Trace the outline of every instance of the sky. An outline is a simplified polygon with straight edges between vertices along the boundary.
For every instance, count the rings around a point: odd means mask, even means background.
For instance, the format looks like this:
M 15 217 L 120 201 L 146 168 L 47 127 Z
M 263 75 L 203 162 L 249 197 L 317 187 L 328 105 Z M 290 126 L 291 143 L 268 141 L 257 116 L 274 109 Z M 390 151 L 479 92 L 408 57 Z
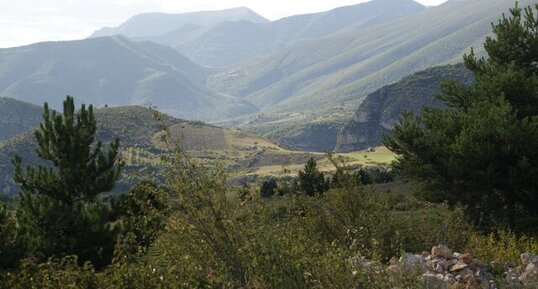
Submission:
M 205 10 L 216 10 L 244 6 L 271 20 L 275 20 L 286 16 L 323 11 L 342 6 L 356 4 L 367 0 L 0 0 L 0 48 L 20 46 L 43 41 L 68 40 L 85 38 L 101 27 L 113 27 L 119 25 L 134 15 L 147 12 L 155 12 L 178 13 Z M 441 4 L 447 0 L 415 0 L 425 5 L 432 6 Z

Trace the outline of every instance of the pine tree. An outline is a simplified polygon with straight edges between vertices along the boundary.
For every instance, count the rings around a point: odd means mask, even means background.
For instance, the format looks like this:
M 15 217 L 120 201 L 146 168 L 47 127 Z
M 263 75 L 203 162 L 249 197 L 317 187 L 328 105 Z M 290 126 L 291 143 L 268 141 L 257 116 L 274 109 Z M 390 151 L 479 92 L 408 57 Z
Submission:
M 73 98 L 68 96 L 64 102 L 63 115 L 49 109 L 45 102 L 43 120 L 35 134 L 38 146 L 37 155 L 49 164 L 22 169 L 22 157 L 16 156 L 13 161 L 15 168 L 14 179 L 20 186 L 21 190 L 17 216 L 21 229 L 21 237 L 28 253 L 35 257 L 44 258 L 54 255 L 58 256 L 70 254 L 77 254 L 82 261 L 91 260 L 98 266 L 111 257 L 114 241 L 113 232 L 109 225 L 111 213 L 109 208 L 98 201 L 99 194 L 112 190 L 116 181 L 119 177 L 122 166 L 119 162 L 119 139 L 114 140 L 110 145 L 107 152 L 102 151 L 102 142 L 95 142 L 96 122 L 91 104 L 87 110 L 84 104 L 76 113 Z
M 420 118 L 406 113 L 393 130 L 393 136 L 384 138 L 384 144 L 399 155 L 396 165 L 405 176 L 412 178 L 425 185 L 428 192 L 423 196 L 432 201 L 448 201 L 452 205 L 462 204 L 466 209 L 467 214 L 477 225 L 488 228 L 504 224 L 514 229 L 529 229 L 528 222 L 538 222 L 538 125 L 538 28 L 538 7 L 521 9 L 516 6 L 509 17 L 503 16 L 493 27 L 494 36 L 486 39 L 484 46 L 489 58 L 478 58 L 473 51 L 464 57 L 465 66 L 474 73 L 476 81 L 473 85 L 467 86 L 454 82 L 444 82 L 442 94 L 437 96 L 447 104 L 447 109 L 424 108 Z
M 269 198 L 273 196 L 276 192 L 278 188 L 277 182 L 275 178 L 269 178 L 269 179 L 263 182 L 261 187 L 260 190 L 260 196 L 263 198 Z
M 327 191 L 329 186 L 325 178 L 323 173 L 318 170 L 316 161 L 312 158 L 310 158 L 305 166 L 304 170 L 299 171 L 298 178 L 298 183 L 300 191 L 309 196 L 313 196 L 317 194 L 322 194 Z

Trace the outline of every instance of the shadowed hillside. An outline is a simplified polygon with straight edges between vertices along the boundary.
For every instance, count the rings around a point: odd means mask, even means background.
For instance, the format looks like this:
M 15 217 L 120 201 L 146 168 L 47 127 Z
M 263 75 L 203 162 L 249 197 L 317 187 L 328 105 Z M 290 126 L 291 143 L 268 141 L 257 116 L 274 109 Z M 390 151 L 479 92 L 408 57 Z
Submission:
M 114 106 L 131 104 L 148 106 L 152 105 L 172 115 L 188 119 L 200 119 L 204 120 L 234 116 L 253 112 L 257 109 L 244 100 L 208 91 L 205 83 L 207 70 L 198 66 L 171 48 L 149 42 L 134 42 L 120 36 L 95 38 L 77 41 L 39 43 L 33 45 L 14 48 L 0 49 L 0 94 L 10 96 L 37 104 L 41 104 L 46 101 L 54 108 L 60 108 L 64 95 L 72 95 L 82 102 L 101 106 L 110 105 Z
M 41 107 L 9 98 L 0 97 L 0 141 L 2 141 L 33 128 L 41 121 L 42 108 Z

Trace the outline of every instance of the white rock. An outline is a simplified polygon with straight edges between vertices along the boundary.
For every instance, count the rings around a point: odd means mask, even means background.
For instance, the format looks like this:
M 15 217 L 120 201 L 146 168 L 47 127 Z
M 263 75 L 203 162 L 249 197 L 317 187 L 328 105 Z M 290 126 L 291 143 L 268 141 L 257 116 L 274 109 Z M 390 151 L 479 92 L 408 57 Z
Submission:
M 438 246 L 434 246 L 432 249 L 431 254 L 433 257 L 449 259 L 452 255 L 452 251 L 445 245 L 439 244 Z
M 520 255 L 521 259 L 523 265 L 526 266 L 531 263 L 537 263 L 538 261 L 538 255 L 536 255 L 529 253 L 524 253 Z
M 422 275 L 422 279 L 424 284 L 424 288 L 429 288 L 434 289 L 432 288 L 439 289 L 449 289 L 449 286 L 454 282 L 450 283 L 450 282 L 445 280 L 445 276 L 442 275 L 442 274 L 438 274 L 426 273 Z
M 410 254 L 412 253 L 406 253 L 401 257 L 399 261 L 402 268 L 403 269 L 407 271 L 418 270 L 424 269 L 422 267 L 422 266 L 424 262 L 420 255 Z

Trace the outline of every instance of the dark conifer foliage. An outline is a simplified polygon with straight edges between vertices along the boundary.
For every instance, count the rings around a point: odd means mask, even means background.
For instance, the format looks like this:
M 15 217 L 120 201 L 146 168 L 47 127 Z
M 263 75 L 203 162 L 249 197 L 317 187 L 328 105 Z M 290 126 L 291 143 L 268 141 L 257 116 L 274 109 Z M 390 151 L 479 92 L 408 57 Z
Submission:
M 476 81 L 473 85 L 467 86 L 454 82 L 446 82 L 439 98 L 447 103 L 448 109 L 424 108 L 422 117 L 416 117 L 410 114 L 405 115 L 394 129 L 394 137 L 385 137 L 384 144 L 400 156 L 395 165 L 406 175 L 424 183 L 431 192 L 425 195 L 427 199 L 435 201 L 447 200 L 452 204 L 460 204 L 465 206 L 469 217 L 484 229 L 503 224 L 515 229 L 534 228 L 527 224 L 538 222 L 538 190 L 538 92 L 538 7 L 521 9 L 516 6 L 511 11 L 511 16 L 505 16 L 492 26 L 495 37 L 488 37 L 484 45 L 489 58 L 477 58 L 473 51 L 464 57 L 466 67 L 474 73 Z
M 299 171 L 298 178 L 298 182 L 300 191 L 309 196 L 313 196 L 315 195 L 322 194 L 328 190 L 329 185 L 325 178 L 323 173 L 318 169 L 316 161 L 311 157 L 305 166 L 304 170 Z
M 13 161 L 15 168 L 14 180 L 20 184 L 21 190 L 17 215 L 21 238 L 28 254 L 33 257 L 42 258 L 72 254 L 78 255 L 81 261 L 91 261 L 97 266 L 107 263 L 111 257 L 114 245 L 114 231 L 110 225 L 112 214 L 110 208 L 98 200 L 98 195 L 111 190 L 119 176 L 122 165 L 119 160 L 119 139 L 112 142 L 107 151 L 103 151 L 101 142 L 95 142 L 96 122 L 91 104 L 87 109 L 84 104 L 79 111 L 75 112 L 74 99 L 68 96 L 65 101 L 63 115 L 49 109 L 46 103 L 44 107 L 43 120 L 35 134 L 38 144 L 37 155 L 49 164 L 23 169 L 21 157 L 15 157 Z

